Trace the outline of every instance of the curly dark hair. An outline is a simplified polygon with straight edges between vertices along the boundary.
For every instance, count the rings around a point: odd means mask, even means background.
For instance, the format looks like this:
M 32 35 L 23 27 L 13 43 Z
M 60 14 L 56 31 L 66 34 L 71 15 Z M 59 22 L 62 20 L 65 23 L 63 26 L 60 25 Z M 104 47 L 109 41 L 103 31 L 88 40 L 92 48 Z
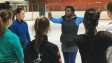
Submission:
M 95 9 L 91 8 L 89 9 L 87 9 L 84 16 L 84 22 L 86 29 L 89 29 L 94 28 L 98 25 L 98 21 L 100 17 L 100 12 Z

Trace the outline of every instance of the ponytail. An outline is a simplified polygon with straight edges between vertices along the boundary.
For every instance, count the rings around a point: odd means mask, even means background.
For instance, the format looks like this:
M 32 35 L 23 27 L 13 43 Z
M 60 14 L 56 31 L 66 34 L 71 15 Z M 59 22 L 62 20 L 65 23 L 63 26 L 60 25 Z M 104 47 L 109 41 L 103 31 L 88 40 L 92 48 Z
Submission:
M 87 9 L 84 15 L 84 22 L 83 22 L 86 29 L 86 34 L 91 37 L 94 37 L 94 35 L 97 30 L 96 29 L 96 25 L 97 27 L 100 16 L 100 11 L 96 10 L 98 9 L 91 8 L 89 9 Z
M 42 32 L 38 25 L 39 25 L 38 22 L 39 19 L 36 19 L 35 24 L 34 28 L 35 26 L 35 34 L 36 32 L 35 39 L 35 43 L 34 47 L 35 45 L 35 50 L 38 51 L 39 51 L 39 48 L 42 42 L 43 38 Z
M 98 21 L 100 17 L 100 12 L 93 8 L 89 8 L 91 9 L 87 9 L 84 15 L 84 22 L 86 25 L 86 29 L 91 30 L 91 29 L 96 27 L 98 25 Z
M 48 18 L 44 17 L 40 17 L 42 18 L 37 18 L 34 25 L 35 33 L 36 33 L 35 38 L 35 45 L 34 46 L 36 51 L 39 52 L 39 49 L 41 45 L 44 38 L 44 34 L 43 34 L 45 31 L 50 25 Z
M 13 16 L 12 20 L 14 20 L 15 16 L 21 12 L 21 11 L 25 9 L 22 8 L 18 8 L 13 11 Z
M 2 10 L 0 10 L 0 36 L 4 34 L 6 26 L 9 25 L 7 23 L 8 19 L 11 19 L 12 17 L 12 12 L 10 10 L 4 9 Z
M 5 30 L 5 26 L 3 22 L 1 16 L 0 19 L 0 36 L 4 34 Z
M 12 21 L 16 20 L 15 19 L 15 14 L 16 16 L 15 10 L 13 10 L 13 14 Z

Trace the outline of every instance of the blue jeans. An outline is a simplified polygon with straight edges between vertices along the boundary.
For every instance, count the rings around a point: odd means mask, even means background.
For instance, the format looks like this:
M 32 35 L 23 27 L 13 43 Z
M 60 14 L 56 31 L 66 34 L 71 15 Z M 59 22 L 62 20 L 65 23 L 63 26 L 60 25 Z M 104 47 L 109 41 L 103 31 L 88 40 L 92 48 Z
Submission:
M 78 53 L 74 52 L 63 52 L 64 62 L 67 63 L 75 63 L 76 55 Z

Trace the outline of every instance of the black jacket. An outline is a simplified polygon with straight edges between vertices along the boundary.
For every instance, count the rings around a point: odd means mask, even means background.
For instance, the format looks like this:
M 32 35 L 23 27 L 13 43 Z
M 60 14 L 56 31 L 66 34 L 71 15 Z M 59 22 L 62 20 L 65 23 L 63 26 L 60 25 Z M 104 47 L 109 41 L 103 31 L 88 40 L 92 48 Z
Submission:
M 74 38 L 77 34 L 78 30 L 78 27 L 75 22 L 77 17 L 74 15 L 72 15 L 68 17 L 64 16 L 62 16 L 63 20 L 61 28 L 62 32 L 60 39 L 60 40 L 62 43 L 63 44 L 67 47 L 70 47 L 75 46 L 74 43 Z
M 57 46 L 53 44 L 48 41 L 47 36 L 45 36 L 42 43 L 40 47 L 39 53 L 36 52 L 34 48 L 34 46 L 35 40 L 34 40 L 31 42 L 29 42 L 24 51 L 24 57 L 25 55 L 24 62 L 25 63 L 38 63 L 38 59 L 41 59 L 39 61 L 39 63 L 61 63 L 61 59 L 58 47 Z M 40 54 L 40 58 L 38 56 L 38 54 Z
M 107 63 L 106 55 L 106 51 L 109 46 L 112 46 L 112 34 L 108 32 L 102 31 L 98 32 L 93 36 L 95 37 L 91 37 L 84 35 L 86 34 L 78 35 L 79 36 L 75 37 L 75 41 L 79 49 L 80 55 L 81 55 L 82 63 Z

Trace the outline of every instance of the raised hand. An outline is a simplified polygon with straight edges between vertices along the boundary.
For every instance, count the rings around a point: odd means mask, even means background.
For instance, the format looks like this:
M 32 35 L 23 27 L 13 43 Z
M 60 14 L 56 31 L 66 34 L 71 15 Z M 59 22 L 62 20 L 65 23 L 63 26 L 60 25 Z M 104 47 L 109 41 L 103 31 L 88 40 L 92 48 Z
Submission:
M 50 12 L 48 12 L 48 17 L 49 19 L 52 18 L 52 13 Z

